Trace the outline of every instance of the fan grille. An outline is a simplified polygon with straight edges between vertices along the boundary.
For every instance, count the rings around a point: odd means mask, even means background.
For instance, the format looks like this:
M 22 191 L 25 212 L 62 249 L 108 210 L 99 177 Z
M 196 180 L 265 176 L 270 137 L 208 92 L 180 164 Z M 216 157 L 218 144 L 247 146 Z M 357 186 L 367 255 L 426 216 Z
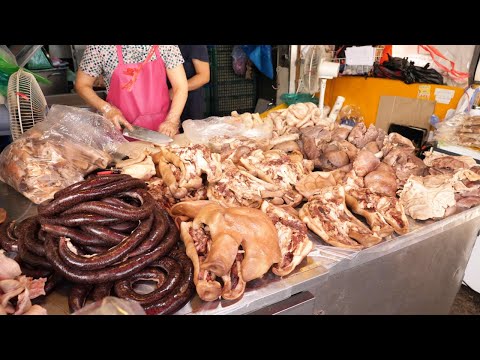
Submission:
M 302 86 L 304 91 L 313 94 L 319 91 L 320 87 L 320 83 L 319 79 L 318 70 L 322 59 L 328 60 L 330 57 L 327 52 L 324 45 L 312 45 L 307 52 L 303 66 Z
M 8 84 L 7 102 L 10 116 L 10 129 L 13 140 L 17 139 L 25 132 L 36 124 L 44 120 L 45 118 L 47 103 L 39 85 L 35 78 L 32 74 L 21 69 L 10 76 Z

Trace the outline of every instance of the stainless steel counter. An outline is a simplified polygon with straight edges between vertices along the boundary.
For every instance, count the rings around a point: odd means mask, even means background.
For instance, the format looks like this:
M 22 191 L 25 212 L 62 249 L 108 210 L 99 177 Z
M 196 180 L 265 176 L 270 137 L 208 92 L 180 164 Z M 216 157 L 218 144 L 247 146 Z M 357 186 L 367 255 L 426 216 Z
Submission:
M 422 224 L 412 221 L 412 232 L 400 237 L 396 237 L 361 252 L 351 252 L 332 249 L 344 259 L 331 260 L 336 257 L 327 251 L 332 248 L 323 246 L 319 240 L 315 239 L 315 249 L 294 273 L 282 279 L 269 273 L 265 278 L 249 283 L 245 295 L 239 300 L 234 302 L 222 301 L 207 303 L 196 297 L 177 314 L 230 314 L 267 313 L 273 305 L 286 301 L 292 309 L 297 308 L 295 313 L 334 314 L 447 314 L 459 289 L 470 254 L 480 229 L 480 206 L 452 216 L 444 220 Z M 36 214 L 36 207 L 25 198 L 4 184 L 0 182 L 0 206 L 6 209 L 12 218 L 22 218 Z M 64 291 L 51 295 L 53 303 L 46 306 L 50 313 L 68 313 Z M 310 304 L 314 301 L 314 306 L 305 306 L 301 312 L 297 306 L 300 302 Z M 300 293 L 311 293 L 314 297 L 295 295 Z
M 411 220 L 413 231 L 401 237 L 396 237 L 366 250 L 360 251 L 357 255 L 333 264 L 326 263 L 325 259 L 309 256 L 306 263 L 295 273 L 281 280 L 271 275 L 255 284 L 247 291 L 242 299 L 235 303 L 224 301 L 206 304 L 196 298 L 178 313 L 183 314 L 244 314 L 253 312 L 289 298 L 293 295 L 304 292 L 309 292 L 315 296 L 315 304 L 311 313 L 318 314 L 448 314 L 455 297 L 459 289 L 470 254 L 480 229 L 480 206 L 440 221 L 421 224 Z

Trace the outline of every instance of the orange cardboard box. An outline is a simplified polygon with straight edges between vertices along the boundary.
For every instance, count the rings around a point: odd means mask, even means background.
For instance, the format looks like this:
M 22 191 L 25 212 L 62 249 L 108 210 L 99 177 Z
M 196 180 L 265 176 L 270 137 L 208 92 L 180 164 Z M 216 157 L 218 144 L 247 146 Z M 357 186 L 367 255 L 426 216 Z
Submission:
M 463 88 L 431 84 L 406 84 L 402 81 L 396 80 L 377 78 L 369 78 L 353 76 L 344 76 L 327 81 L 327 85 L 325 103 L 332 107 L 337 96 L 342 96 L 346 99 L 343 105 L 356 105 L 360 107 L 366 124 L 374 124 L 377 118 L 377 113 L 381 96 L 397 96 L 424 100 L 435 101 L 434 113 L 442 120 L 445 116 L 446 112 L 451 108 L 455 109 L 459 100 L 464 92 Z

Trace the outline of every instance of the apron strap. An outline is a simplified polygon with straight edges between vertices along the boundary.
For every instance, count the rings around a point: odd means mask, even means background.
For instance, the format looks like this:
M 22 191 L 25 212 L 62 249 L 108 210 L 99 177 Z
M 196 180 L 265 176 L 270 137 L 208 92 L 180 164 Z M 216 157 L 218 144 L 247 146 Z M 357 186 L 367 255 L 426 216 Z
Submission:
M 123 84 L 121 87 L 122 89 L 126 89 L 127 91 L 131 91 L 136 81 L 139 74 L 142 70 L 143 66 L 149 62 L 153 56 L 155 52 L 157 56 L 157 60 L 162 60 L 159 57 L 158 47 L 159 46 L 155 45 L 150 48 L 148 55 L 144 61 L 144 62 L 140 63 L 136 68 L 132 69 L 132 73 L 130 74 L 132 77 L 128 82 Z M 117 50 L 118 52 L 118 47 Z
M 160 54 L 158 45 L 154 45 L 155 52 L 156 58 L 156 60 L 160 60 L 161 59 L 161 55 Z
M 120 45 L 116 45 L 116 49 L 118 58 L 119 64 L 122 65 L 124 64 L 122 50 L 122 46 Z

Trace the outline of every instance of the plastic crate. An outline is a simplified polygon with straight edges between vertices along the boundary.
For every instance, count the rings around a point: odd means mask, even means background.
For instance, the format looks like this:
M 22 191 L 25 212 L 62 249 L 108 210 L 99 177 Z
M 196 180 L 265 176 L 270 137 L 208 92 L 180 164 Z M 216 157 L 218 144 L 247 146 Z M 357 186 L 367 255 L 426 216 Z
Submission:
M 204 118 L 206 118 L 210 116 L 211 112 L 211 90 L 212 92 L 210 83 L 209 83 L 204 86 L 204 93 L 205 105 L 206 105 L 205 109 Z
M 213 106 L 215 111 L 215 115 L 219 116 L 223 116 L 230 115 L 233 110 L 237 111 L 239 113 L 249 112 L 253 112 L 255 108 L 256 103 L 255 99 L 250 96 L 230 96 L 218 98 L 213 100 Z
M 226 52 L 230 51 L 231 52 L 233 48 L 233 45 L 216 45 L 212 48 L 218 52 Z
M 250 80 L 238 75 L 233 71 L 232 64 L 231 64 L 227 66 L 217 67 L 213 72 L 213 77 L 215 82 L 237 81 L 247 83 L 252 83 L 253 78 Z
M 215 96 L 220 98 L 230 96 L 252 96 L 255 92 L 255 86 L 252 84 L 248 84 L 233 82 L 229 82 L 225 83 L 219 83 L 215 91 Z
M 218 45 L 214 47 L 209 49 L 209 53 L 211 66 L 215 69 L 225 67 L 231 67 L 233 59 L 231 55 L 232 54 L 233 46 L 231 45 Z
M 210 95 L 209 107 L 209 115 L 222 116 L 228 115 L 235 110 L 240 113 L 245 112 L 253 112 L 255 108 L 257 99 L 256 96 L 256 83 L 255 74 L 253 79 L 249 80 L 235 74 L 232 65 L 232 55 L 233 45 L 218 45 L 214 47 L 209 47 L 210 66 L 211 70 L 210 90 L 209 97 Z
M 227 51 L 216 51 L 216 65 L 220 67 L 225 66 L 231 66 L 232 64 L 233 59 L 232 54 L 233 47 Z

